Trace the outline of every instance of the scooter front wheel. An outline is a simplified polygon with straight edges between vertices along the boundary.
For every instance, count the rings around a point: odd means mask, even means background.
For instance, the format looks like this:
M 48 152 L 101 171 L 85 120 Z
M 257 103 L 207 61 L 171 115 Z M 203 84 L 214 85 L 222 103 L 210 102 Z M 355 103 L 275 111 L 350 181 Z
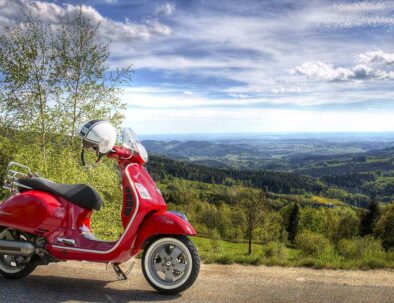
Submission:
M 151 286 L 160 292 L 166 294 L 175 294 L 183 291 L 189 288 L 195 281 L 198 275 L 200 267 L 200 259 L 196 248 L 191 240 L 184 236 L 178 236 L 176 237 L 166 237 L 160 238 L 150 243 L 144 251 L 142 259 L 142 267 L 145 278 Z

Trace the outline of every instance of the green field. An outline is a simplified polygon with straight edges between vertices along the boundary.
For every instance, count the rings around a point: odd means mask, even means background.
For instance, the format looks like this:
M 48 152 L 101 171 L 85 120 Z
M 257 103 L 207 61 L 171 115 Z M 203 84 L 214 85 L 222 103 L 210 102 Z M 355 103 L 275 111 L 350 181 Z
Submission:
M 202 260 L 207 263 L 233 264 L 233 263 L 253 265 L 282 266 L 309 267 L 320 269 L 322 268 L 337 269 L 363 269 L 386 268 L 394 269 L 394 252 L 376 254 L 367 254 L 359 258 L 355 258 L 351 259 L 340 256 L 334 249 L 329 250 L 320 255 L 314 256 L 305 256 L 302 251 L 298 249 L 288 247 L 284 247 L 284 251 L 279 252 L 280 256 L 273 254 L 269 254 L 277 251 L 270 249 L 271 244 L 264 245 L 260 244 L 253 244 L 253 252 L 251 256 L 247 254 L 247 243 L 233 243 L 220 240 L 220 252 L 214 252 L 212 240 L 207 238 L 197 237 L 191 238 L 198 248 Z

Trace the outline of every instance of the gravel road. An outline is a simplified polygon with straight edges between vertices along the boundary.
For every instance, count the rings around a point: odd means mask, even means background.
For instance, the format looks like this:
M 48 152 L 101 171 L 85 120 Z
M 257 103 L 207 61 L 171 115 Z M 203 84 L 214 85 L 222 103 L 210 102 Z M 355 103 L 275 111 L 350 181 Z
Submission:
M 380 270 L 368 271 L 312 270 L 314 269 L 270 267 L 261 266 L 257 267 L 234 265 L 227 266 L 219 265 L 203 265 L 198 280 L 191 289 L 177 296 L 163 296 L 152 290 L 144 279 L 138 262 L 130 276 L 128 281 L 117 281 L 112 268 L 99 264 L 70 262 L 54 264 L 44 267 L 40 267 L 31 275 L 23 280 L 11 281 L 0 277 L 0 303 L 25 302 L 33 303 L 38 302 L 58 303 L 69 302 L 117 302 L 121 303 L 132 302 L 170 301 L 175 302 L 221 302 L 230 303 L 251 302 L 304 302 L 342 302 L 380 302 L 394 302 L 394 271 L 384 271 Z

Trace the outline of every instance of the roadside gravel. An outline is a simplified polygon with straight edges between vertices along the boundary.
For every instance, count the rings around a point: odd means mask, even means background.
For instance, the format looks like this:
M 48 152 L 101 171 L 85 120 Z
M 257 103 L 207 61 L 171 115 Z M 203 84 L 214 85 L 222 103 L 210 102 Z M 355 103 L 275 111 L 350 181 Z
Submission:
M 144 279 L 137 259 L 137 264 L 127 281 L 118 281 L 111 267 L 101 264 L 70 262 L 54 264 L 44 267 L 40 267 L 30 276 L 22 280 L 14 281 L 6 280 L 0 277 L 0 303 L 25 302 L 49 302 L 54 303 L 67 302 L 150 302 L 154 301 L 193 302 L 216 302 L 220 303 L 241 302 L 317 302 L 321 303 L 328 302 L 380 302 L 394 302 L 394 271 L 380 270 L 364 271 L 318 270 L 302 268 L 287 268 L 277 267 L 229 265 L 203 265 L 199 278 L 192 288 L 180 295 L 174 296 L 163 296 L 152 290 Z

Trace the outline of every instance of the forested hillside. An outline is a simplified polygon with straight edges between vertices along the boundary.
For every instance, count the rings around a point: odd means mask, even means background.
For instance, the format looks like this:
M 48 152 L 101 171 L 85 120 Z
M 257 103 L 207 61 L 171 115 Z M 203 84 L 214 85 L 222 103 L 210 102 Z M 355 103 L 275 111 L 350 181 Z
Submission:
M 326 188 L 323 184 L 309 177 L 299 176 L 290 173 L 258 170 L 260 171 L 244 170 L 239 170 L 213 167 L 172 160 L 167 158 L 163 158 L 155 156 L 151 156 L 149 166 L 150 170 L 157 178 L 161 178 L 167 175 L 186 179 L 210 183 L 217 183 L 222 184 L 227 180 L 232 179 L 244 185 L 259 188 L 267 187 L 270 191 L 278 193 L 290 193 L 301 192 L 320 193 Z
M 227 168 L 220 168 L 203 165 L 199 165 L 183 161 L 177 161 L 170 159 L 157 156 L 151 156 L 148 166 L 149 170 L 156 179 L 160 180 L 169 176 L 208 183 L 217 184 L 239 185 L 266 189 L 270 192 L 281 194 L 316 194 L 330 198 L 341 200 L 351 205 L 358 206 L 367 206 L 369 201 L 368 196 L 357 194 L 353 194 L 332 186 L 328 186 L 324 183 L 316 179 L 306 176 L 300 176 L 293 173 L 259 170 L 255 171 L 251 170 L 242 170 Z
M 238 143 L 235 139 L 228 139 L 217 142 L 213 141 L 160 141 L 146 140 L 149 149 L 152 153 L 187 162 L 211 167 L 209 174 L 218 180 L 211 180 L 217 182 L 222 182 L 222 174 L 229 175 L 234 178 L 258 187 L 262 185 L 270 187 L 275 192 L 297 192 L 301 191 L 326 194 L 332 197 L 339 198 L 355 205 L 366 206 L 367 202 L 366 197 L 376 199 L 383 202 L 389 202 L 394 200 L 394 187 L 393 183 L 394 171 L 394 134 L 378 135 L 364 135 L 349 135 L 345 137 L 338 135 L 323 135 L 319 138 L 306 135 L 295 138 L 291 137 L 281 136 L 274 139 L 262 136 L 262 140 L 240 138 Z M 199 175 L 188 176 L 181 174 L 186 178 L 190 177 L 194 180 L 207 181 L 207 169 L 198 169 Z M 294 175 L 303 176 L 297 179 Z M 275 180 L 273 185 L 269 179 Z M 190 170 L 195 170 L 191 165 Z

